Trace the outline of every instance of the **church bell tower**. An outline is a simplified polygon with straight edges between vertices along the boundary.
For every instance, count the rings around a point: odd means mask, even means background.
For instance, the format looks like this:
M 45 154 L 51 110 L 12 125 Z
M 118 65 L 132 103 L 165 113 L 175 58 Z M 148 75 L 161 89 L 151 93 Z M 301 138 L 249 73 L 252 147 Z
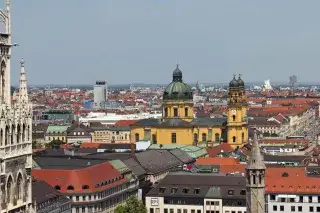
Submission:
M 251 154 L 246 166 L 246 189 L 247 211 L 249 213 L 265 213 L 265 171 L 266 167 L 264 163 L 263 157 L 260 151 L 260 146 L 259 148 L 257 133 L 255 129 L 253 144 L 252 142 Z
M 228 107 L 227 130 L 227 141 L 233 148 L 242 147 L 246 143 L 248 139 L 247 118 L 246 111 L 247 103 L 245 93 L 244 83 L 239 75 L 237 80 L 234 74 L 233 80 L 229 84 L 228 103 Z

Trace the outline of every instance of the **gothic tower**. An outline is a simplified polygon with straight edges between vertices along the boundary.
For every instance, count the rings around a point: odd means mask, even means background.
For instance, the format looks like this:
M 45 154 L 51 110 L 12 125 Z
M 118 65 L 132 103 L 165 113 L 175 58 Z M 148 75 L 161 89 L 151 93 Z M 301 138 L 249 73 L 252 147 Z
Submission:
M 27 89 L 26 74 L 24 68 L 24 61 L 21 62 L 20 85 L 19 91 L 14 100 L 11 100 L 10 85 L 10 76 L 11 72 L 10 65 L 12 44 L 11 41 L 11 0 L 6 0 L 6 9 L 0 11 L 0 16 L 1 20 L 5 25 L 5 32 L 0 32 L 0 48 L 1 52 L 0 59 L 0 130 L 0 156 L 1 160 L 0 173 L 0 212 L 30 212 L 32 200 L 31 191 L 32 180 L 31 176 L 32 160 L 32 142 L 31 138 L 32 116 L 32 107 L 28 100 Z
M 251 154 L 246 166 L 246 189 L 247 211 L 249 213 L 265 213 L 265 171 L 266 167 L 263 160 L 263 156 L 261 155 L 260 148 L 258 142 L 257 133 L 255 129 L 253 144 L 252 142 Z
M 244 83 L 240 77 L 237 80 L 235 76 L 229 84 L 228 103 L 228 107 L 227 130 L 227 141 L 233 148 L 242 147 L 246 143 L 248 139 L 247 118 L 246 111 L 247 103 L 245 93 Z
M 162 104 L 163 112 L 163 120 L 166 120 L 174 118 L 179 118 L 187 121 L 191 121 L 194 117 L 193 112 L 193 94 L 191 89 L 189 85 L 183 82 L 182 72 L 179 68 L 178 64 L 176 68 L 173 72 L 173 77 L 172 81 L 165 89 L 163 95 L 163 106 Z

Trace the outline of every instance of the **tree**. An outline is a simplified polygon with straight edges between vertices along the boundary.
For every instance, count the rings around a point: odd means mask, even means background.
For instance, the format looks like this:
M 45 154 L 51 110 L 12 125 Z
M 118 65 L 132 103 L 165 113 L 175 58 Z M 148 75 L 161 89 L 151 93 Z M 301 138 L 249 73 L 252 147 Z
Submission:
M 147 213 L 147 210 L 142 201 L 138 200 L 139 199 L 135 196 L 131 196 L 126 200 L 126 204 L 118 206 L 115 210 L 115 213 Z
M 263 135 L 263 137 L 270 137 L 270 133 L 268 132 L 264 132 Z
M 32 149 L 37 149 L 42 148 L 42 144 L 36 141 L 32 141 Z
M 52 140 L 52 141 L 46 144 L 45 147 L 48 148 L 60 147 L 61 144 L 65 144 L 66 143 L 60 140 Z
M 272 132 L 271 137 L 278 137 L 278 134 L 274 133 L 273 134 Z

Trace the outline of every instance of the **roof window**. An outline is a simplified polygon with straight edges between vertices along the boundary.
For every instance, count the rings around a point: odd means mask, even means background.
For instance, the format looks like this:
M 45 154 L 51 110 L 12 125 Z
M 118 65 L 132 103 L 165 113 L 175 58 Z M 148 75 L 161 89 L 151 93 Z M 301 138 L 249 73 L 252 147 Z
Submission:
M 89 186 L 88 185 L 84 185 L 83 184 L 82 189 L 86 190 L 84 189 L 89 189 Z
M 186 194 L 190 191 L 189 190 L 188 188 L 184 188 L 182 191 L 182 193 Z
M 194 189 L 194 194 L 200 194 L 200 190 L 201 189 L 198 188 Z
M 67 187 L 67 190 L 74 190 L 74 186 L 70 185 Z
M 171 189 L 171 194 L 175 194 L 177 192 L 178 188 L 175 187 Z
M 240 191 L 240 195 L 246 195 L 246 191 L 247 190 L 243 189 Z
M 160 187 L 159 189 L 159 193 L 164 193 L 166 188 L 164 187 Z
M 58 185 L 57 184 L 54 188 L 57 190 L 61 190 L 61 187 Z
M 286 172 L 285 171 L 282 175 L 282 177 L 289 177 L 289 174 Z
M 229 189 L 228 191 L 228 195 L 234 195 L 234 190 L 233 189 Z

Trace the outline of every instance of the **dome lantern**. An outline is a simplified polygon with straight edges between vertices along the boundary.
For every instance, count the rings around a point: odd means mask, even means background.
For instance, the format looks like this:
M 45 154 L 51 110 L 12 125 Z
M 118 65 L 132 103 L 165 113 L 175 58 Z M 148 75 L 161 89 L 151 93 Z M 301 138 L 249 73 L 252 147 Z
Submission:
M 182 82 L 182 72 L 179 68 L 179 64 L 177 64 L 176 68 L 173 72 L 173 82 Z

